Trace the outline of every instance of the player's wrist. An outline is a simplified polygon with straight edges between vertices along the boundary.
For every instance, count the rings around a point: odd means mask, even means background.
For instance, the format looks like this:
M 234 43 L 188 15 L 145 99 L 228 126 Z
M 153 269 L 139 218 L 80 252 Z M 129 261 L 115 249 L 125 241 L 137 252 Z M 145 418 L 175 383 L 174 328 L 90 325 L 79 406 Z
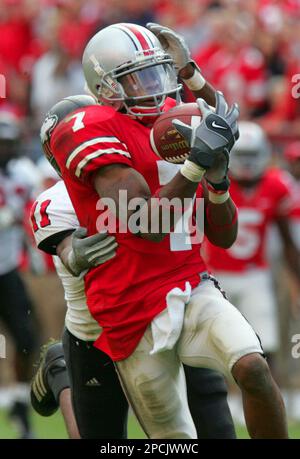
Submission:
M 194 61 L 192 61 L 187 64 L 188 65 L 194 69 L 193 73 L 190 77 L 188 73 L 184 73 L 181 69 L 180 75 L 186 86 L 192 91 L 199 91 L 205 86 L 206 82 L 206 81 L 202 74 L 200 69 Z M 189 71 L 190 73 L 190 68 Z
M 230 194 L 228 190 L 226 191 L 221 193 L 221 192 L 208 191 L 208 198 L 211 203 L 216 204 L 222 204 L 226 202 L 230 197 Z
M 206 171 L 205 169 L 191 161 L 187 159 L 186 159 L 180 170 L 181 174 L 187 179 L 192 182 L 200 182 L 202 179 Z
M 85 268 L 80 267 L 77 262 L 75 254 L 73 250 L 69 250 L 71 251 L 68 253 L 67 259 L 65 263 L 65 265 L 68 270 L 73 276 L 78 277 L 83 270 Z
M 208 192 L 209 201 L 215 204 L 222 204 L 227 201 L 230 197 L 229 189 L 230 185 L 230 182 L 227 176 L 226 176 L 222 182 L 218 183 L 213 183 L 207 180 L 206 180 Z

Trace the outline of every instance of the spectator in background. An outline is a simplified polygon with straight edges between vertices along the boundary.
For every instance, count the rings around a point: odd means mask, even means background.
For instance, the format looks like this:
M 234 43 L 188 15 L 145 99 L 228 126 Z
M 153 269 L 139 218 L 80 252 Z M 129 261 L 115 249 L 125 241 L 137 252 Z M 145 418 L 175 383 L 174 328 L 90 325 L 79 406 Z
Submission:
M 23 249 L 24 239 L 23 222 L 25 206 L 30 194 L 35 176 L 34 166 L 26 159 L 18 159 L 21 136 L 19 120 L 13 114 L 6 112 L 0 112 L 0 247 L 0 317 L 13 340 L 15 350 L 14 367 L 16 384 L 10 389 L 10 397 L 11 403 L 10 416 L 17 421 L 20 438 L 32 438 L 32 431 L 28 409 L 29 405 L 29 383 L 31 379 L 34 353 L 37 348 L 37 335 L 31 302 L 19 273 L 19 263 Z M 1 333 L 6 336 L 2 329 Z
M 207 9 L 210 2 L 206 0 L 201 1 L 189 0 L 185 0 L 183 9 L 183 4 L 181 0 L 177 0 L 169 1 L 163 0 L 161 1 L 153 2 L 156 4 L 155 13 L 156 17 L 155 21 L 166 26 L 176 30 L 180 34 L 184 35 L 186 41 L 192 53 L 194 53 L 207 41 L 210 34 L 210 13 Z
M 298 84 L 300 77 L 296 78 L 300 71 L 299 61 L 300 57 L 300 35 L 299 31 L 300 17 L 300 3 L 296 9 L 291 9 L 291 2 L 286 2 L 290 8 L 284 8 L 284 2 L 279 5 L 269 5 L 265 7 L 266 11 L 273 10 L 275 6 L 282 8 L 281 15 L 273 15 L 273 21 L 277 16 L 276 25 L 273 30 L 268 27 L 267 15 L 265 14 L 264 27 L 260 35 L 260 44 L 265 55 L 269 54 L 268 106 L 268 110 L 259 121 L 269 135 L 276 136 L 295 136 L 299 135 L 300 121 L 300 106 L 299 101 L 300 93 Z
M 24 71 L 26 64 L 26 59 L 33 53 L 34 43 L 34 31 L 32 26 L 32 22 L 37 11 L 35 8 L 29 8 L 29 2 L 24 0 L 2 0 L 0 3 L 0 33 L 1 37 L 0 46 L 0 54 L 4 62 L 12 69 L 18 72 Z
M 256 115 L 259 111 L 263 109 L 266 101 L 266 85 L 267 81 L 266 64 L 263 54 L 253 45 L 254 37 L 256 31 L 255 22 L 251 16 L 231 15 L 229 11 L 217 11 L 214 26 L 214 30 L 210 41 L 193 56 L 198 65 L 204 69 L 204 74 L 212 84 L 222 90 L 231 102 L 238 99 L 242 117 L 246 118 Z
M 6 76 L 6 91 L 8 96 L 8 100 L 0 99 L 0 104 L 13 108 L 16 113 L 23 116 L 27 114 L 28 110 L 28 98 L 30 70 L 33 62 L 42 52 L 42 44 L 36 39 L 33 26 L 34 19 L 38 13 L 38 3 L 21 0 L 1 0 L 0 5 L 0 73 Z
M 89 9 L 84 7 L 92 6 L 93 2 L 86 2 L 82 0 L 56 0 L 56 4 L 57 8 L 54 13 L 57 30 L 57 37 L 59 42 L 67 52 L 71 59 L 81 60 L 81 56 L 84 48 L 87 42 L 93 34 L 96 28 L 97 23 L 101 20 L 101 12 L 93 8 Z
M 130 22 L 139 24 L 145 26 L 147 22 L 152 22 L 155 18 L 155 6 L 156 2 L 152 0 L 125 0 L 111 0 L 111 2 L 106 2 L 106 7 L 104 11 L 103 22 L 102 26 L 105 26 L 111 23 L 124 22 Z
M 292 187 L 292 203 L 290 215 L 291 221 L 291 226 L 294 240 L 300 253 L 300 141 L 296 141 L 288 144 L 284 152 L 284 157 L 288 166 L 288 170 L 291 175 L 292 181 L 291 185 Z
M 84 79 L 81 68 L 80 62 L 76 55 L 80 46 L 78 42 L 74 47 L 69 48 L 67 42 L 62 39 L 61 18 L 55 10 L 47 22 L 44 36 L 47 43 L 48 51 L 40 58 L 36 62 L 33 69 L 31 95 L 31 106 L 33 115 L 38 129 L 46 112 L 57 101 L 64 97 L 82 92 L 84 87 Z

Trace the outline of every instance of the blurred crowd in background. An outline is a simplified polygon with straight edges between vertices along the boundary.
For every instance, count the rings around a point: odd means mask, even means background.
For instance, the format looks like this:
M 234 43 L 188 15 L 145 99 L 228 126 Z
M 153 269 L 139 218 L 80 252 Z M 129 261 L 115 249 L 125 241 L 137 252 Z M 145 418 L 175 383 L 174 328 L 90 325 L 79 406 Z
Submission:
M 21 192 L 25 204 L 24 231 L 25 236 L 21 263 L 25 279 L 35 306 L 41 344 L 51 336 L 59 338 L 63 326 L 65 309 L 62 289 L 50 261 L 33 248 L 28 219 L 30 205 L 37 193 L 51 185 L 57 178 L 47 165 L 43 157 L 39 139 L 39 129 L 46 113 L 51 106 L 63 97 L 84 92 L 84 81 L 81 65 L 81 54 L 88 40 L 95 32 L 112 23 L 119 22 L 131 22 L 144 25 L 148 22 L 157 22 L 172 28 L 185 37 L 195 60 L 201 68 L 204 75 L 214 86 L 223 91 L 229 101 L 239 103 L 242 119 L 256 121 L 265 129 L 271 140 L 274 148 L 274 161 L 281 164 L 282 153 L 289 143 L 300 138 L 300 0 L 70 0 L 0 0 L 0 74 L 6 76 L 5 98 L 1 87 L 0 119 L 14 119 L 20 127 L 21 151 L 22 159 L 14 169 L 14 174 L 22 179 Z M 4 384 L 12 378 L 12 370 L 7 363 L 9 359 L 0 360 L 1 373 L 0 383 Z M 289 364 L 284 354 L 285 369 L 289 371 Z M 283 348 L 284 352 L 291 352 L 288 344 Z M 299 382 L 299 374 L 295 371 L 296 377 L 295 387 Z M 286 313 L 282 313 L 283 321 L 287 322 Z M 287 332 L 283 330 L 283 336 L 287 338 Z
M 96 31 L 113 22 L 132 22 L 144 25 L 149 21 L 161 23 L 174 29 L 185 36 L 193 55 L 207 79 L 224 91 L 229 99 L 238 100 L 244 118 L 258 118 L 271 135 L 296 135 L 300 125 L 300 99 L 292 96 L 292 86 L 297 94 L 297 83 L 300 78 L 292 81 L 294 75 L 300 74 L 300 0 L 143 0 L 13 0 L 0 0 L 0 73 L 7 77 L 7 99 L 1 103 L 22 117 L 30 117 L 34 122 L 30 123 L 31 131 L 38 128 L 40 121 L 49 107 L 63 96 L 83 92 L 83 80 L 80 64 L 82 51 L 87 41 Z M 27 128 L 26 136 L 32 134 Z

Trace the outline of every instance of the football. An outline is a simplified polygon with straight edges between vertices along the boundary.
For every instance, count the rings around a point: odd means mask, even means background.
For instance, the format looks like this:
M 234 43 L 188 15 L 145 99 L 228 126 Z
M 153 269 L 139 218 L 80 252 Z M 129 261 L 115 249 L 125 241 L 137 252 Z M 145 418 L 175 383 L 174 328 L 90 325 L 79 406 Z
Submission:
M 188 143 L 182 135 L 176 130 L 172 124 L 173 119 L 177 119 L 194 127 L 199 125 L 201 118 L 201 113 L 197 103 L 184 103 L 169 110 L 158 118 L 155 122 L 150 133 L 150 143 L 153 150 L 160 158 L 168 162 L 178 164 L 183 163 L 189 154 L 189 147 Z

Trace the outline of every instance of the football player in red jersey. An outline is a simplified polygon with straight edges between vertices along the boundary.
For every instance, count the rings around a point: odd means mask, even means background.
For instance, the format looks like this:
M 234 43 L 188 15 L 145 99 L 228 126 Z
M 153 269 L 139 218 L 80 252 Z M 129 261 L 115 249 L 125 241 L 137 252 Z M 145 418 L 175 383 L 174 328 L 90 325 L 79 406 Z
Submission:
M 289 228 L 289 218 L 292 212 L 291 201 L 291 183 L 284 171 L 269 167 L 271 152 L 271 147 L 261 127 L 251 122 L 240 122 L 240 138 L 232 150 L 230 160 L 231 195 L 238 208 L 239 216 L 239 228 L 237 240 L 228 250 L 223 250 L 210 244 L 207 245 L 208 265 L 217 276 L 229 299 L 236 305 L 251 324 L 260 337 L 265 352 L 270 355 L 279 349 L 279 330 L 276 303 L 273 291 L 270 268 L 266 255 L 266 242 L 268 230 L 274 222 L 278 228 L 284 250 L 285 259 L 300 284 L 299 256 Z
M 291 206 L 289 216 L 290 226 L 294 243 L 296 244 L 298 250 L 298 254 L 300 254 L 300 198 L 299 200 L 300 192 L 300 141 L 294 141 L 287 146 L 284 152 L 284 157 L 288 166 L 289 176 L 291 180 Z M 290 276 L 290 281 L 291 303 L 293 315 L 294 317 L 299 318 L 300 310 L 300 288 L 298 279 L 294 276 Z
M 300 198 L 299 200 L 300 192 L 300 141 L 296 141 L 289 144 L 286 148 L 284 152 L 284 157 L 288 165 L 288 169 L 291 175 L 292 179 L 291 188 L 292 186 L 291 198 L 292 202 L 290 214 L 292 234 L 299 251 L 300 251 Z
M 102 105 L 74 111 L 56 126 L 51 135 L 50 146 L 63 177 L 81 225 L 87 227 L 89 235 L 96 233 L 103 199 L 109 197 L 120 211 L 119 190 L 127 193 L 127 202 L 136 197 L 140 208 L 127 214 L 141 220 L 147 215 L 150 223 L 141 227 L 138 234 L 118 231 L 121 220 L 115 217 L 117 227 L 115 233 L 119 245 L 116 257 L 105 264 L 90 270 L 84 277 L 89 310 L 104 330 L 95 344 L 114 360 L 124 389 L 139 420 L 150 438 L 194 438 L 196 434 L 184 395 L 178 391 L 182 375 L 180 362 L 199 367 L 215 368 L 235 379 L 242 391 L 249 434 L 255 438 L 287 438 L 287 432 L 284 407 L 280 393 L 262 356 L 263 352 L 256 334 L 240 313 L 225 299 L 213 278 L 207 274 L 206 267 L 200 255 L 200 244 L 191 244 L 188 234 L 179 234 L 169 231 L 151 232 L 152 221 L 151 196 L 157 197 L 157 207 L 161 198 L 192 198 L 196 194 L 205 199 L 205 233 L 212 243 L 225 248 L 230 247 L 235 240 L 237 228 L 236 209 L 228 190 L 227 170 L 229 153 L 238 135 L 237 123 L 238 111 L 235 105 L 229 110 L 222 94 L 216 93 L 216 109 L 212 110 L 201 98 L 197 100 L 204 118 L 195 130 L 177 121 L 176 127 L 190 142 L 191 154 L 184 164 L 178 167 L 158 160 L 149 145 L 150 126 L 154 119 L 168 107 L 168 95 L 179 92 L 172 58 L 165 52 L 156 36 L 145 28 L 131 24 L 116 24 L 99 31 L 87 45 L 82 60 L 88 87 Z M 208 186 L 199 184 L 205 175 Z M 157 218 L 160 225 L 161 208 Z
M 126 432 L 127 411 L 124 406 L 121 388 L 116 381 L 116 375 L 107 355 L 92 347 L 94 336 L 85 332 L 94 322 L 84 309 L 86 303 L 83 280 L 66 275 L 59 265 L 59 261 L 55 262 L 58 274 L 62 279 L 66 297 L 76 299 L 77 303 L 68 300 L 68 310 L 66 318 L 66 330 L 63 337 L 66 361 L 72 388 L 73 404 L 79 431 L 82 438 L 124 438 Z M 227 393 L 225 381 L 219 372 L 205 368 L 196 368 L 184 366 L 189 406 L 197 432 L 198 438 L 235 438 L 235 432 L 227 401 Z M 60 254 L 62 245 L 66 266 L 69 267 L 69 261 L 65 257 L 70 230 L 79 226 L 64 184 L 61 183 L 43 193 L 32 208 L 32 227 L 40 248 L 48 253 Z M 66 367 L 62 365 L 63 352 L 59 343 L 50 346 L 40 364 L 32 385 L 31 397 L 34 408 L 40 415 L 47 415 L 57 409 L 60 403 L 70 437 L 75 438 L 78 433 L 75 428 L 70 401 L 70 389 L 66 389 L 66 384 L 70 385 Z M 41 136 L 45 152 L 55 169 L 60 173 L 58 166 L 51 154 L 49 139 L 56 124 L 77 108 L 93 104 L 95 100 L 88 96 L 72 96 L 55 105 L 46 118 L 41 131 Z M 86 246 L 87 254 L 80 256 L 82 271 L 92 266 L 90 248 Z M 82 380 L 101 380 L 99 387 L 82 386 Z M 204 90 L 208 99 L 214 97 L 214 90 L 206 84 Z M 46 203 L 47 207 L 47 226 L 40 218 Z M 87 245 L 87 239 L 82 239 L 82 244 Z M 79 240 L 74 238 L 72 243 L 77 244 Z M 103 412 L 110 413 L 103 419 Z M 98 240 L 97 251 L 101 251 Z M 78 267 L 72 271 L 78 273 Z M 103 366 L 99 363 L 102 358 Z
M 86 303 L 83 279 L 81 273 L 92 267 L 105 262 L 116 255 L 114 238 L 99 233 L 88 238 L 84 237 L 84 230 L 78 228 L 79 224 L 63 181 L 59 181 L 56 185 L 43 192 L 37 199 L 32 207 L 31 218 L 33 232 L 38 247 L 45 252 L 56 255 L 54 261 L 57 273 L 63 283 L 67 305 L 67 309 L 63 339 L 63 350 L 61 343 L 50 344 L 43 357 L 32 383 L 31 398 L 34 409 L 43 416 L 52 414 L 60 405 L 70 438 L 79 438 L 72 413 L 74 409 L 80 437 L 100 439 L 117 438 L 127 438 L 127 418 L 128 406 L 111 359 L 104 353 L 92 346 L 102 331 L 99 326 L 89 313 Z M 212 370 L 184 366 L 189 406 L 199 439 L 216 438 L 235 438 L 234 428 L 226 398 L 227 394 L 225 382 L 220 374 Z M 74 96 L 57 105 L 62 109 L 68 106 L 74 108 L 74 103 L 86 103 L 87 96 Z M 72 272 L 68 272 L 71 260 Z M 71 405 L 70 386 L 72 397 Z

